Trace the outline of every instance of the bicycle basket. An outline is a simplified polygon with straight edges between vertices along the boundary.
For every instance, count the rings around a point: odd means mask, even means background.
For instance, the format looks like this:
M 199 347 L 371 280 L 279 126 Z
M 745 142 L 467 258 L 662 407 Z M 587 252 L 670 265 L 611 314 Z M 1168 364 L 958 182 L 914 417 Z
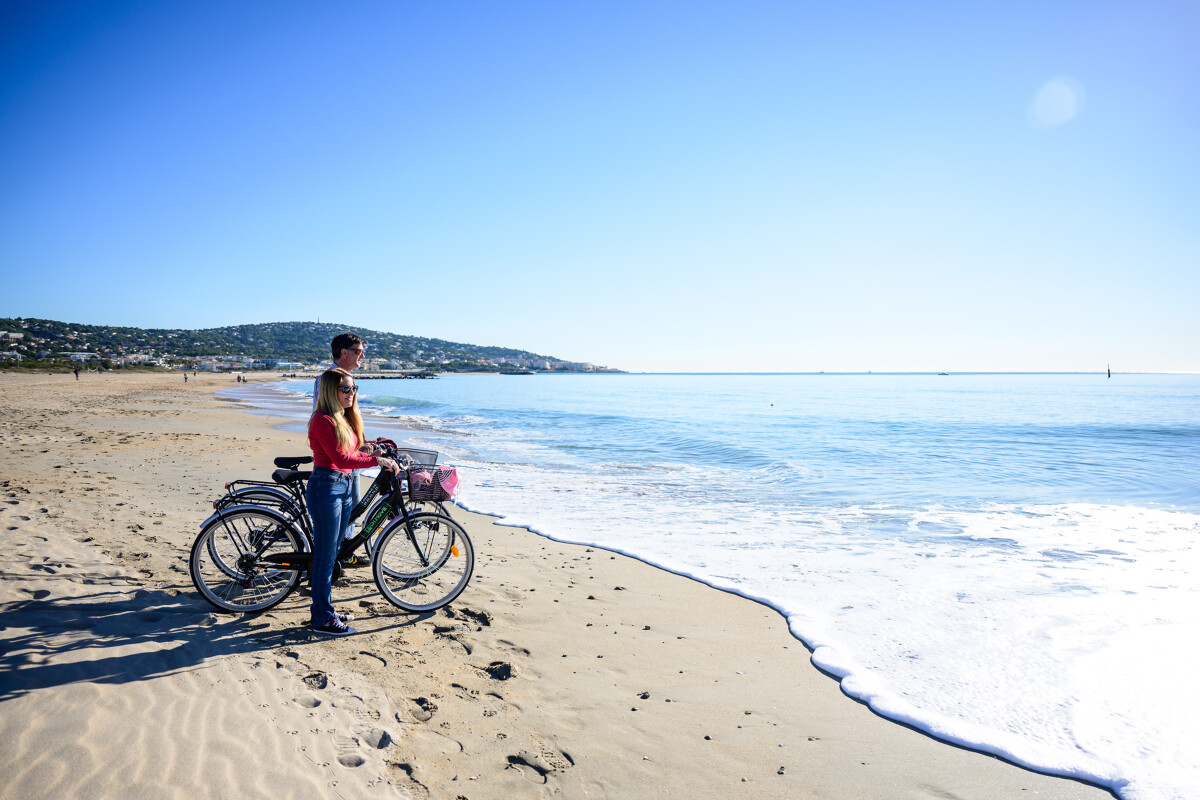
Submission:
M 436 451 L 432 451 L 409 448 L 401 448 L 396 448 L 397 460 L 403 467 L 415 467 L 425 465 L 436 465 L 439 455 Z
M 443 466 L 427 465 L 420 465 L 406 470 L 409 497 L 413 502 L 430 501 L 441 501 L 453 498 L 458 488 L 459 478 L 457 469 Z

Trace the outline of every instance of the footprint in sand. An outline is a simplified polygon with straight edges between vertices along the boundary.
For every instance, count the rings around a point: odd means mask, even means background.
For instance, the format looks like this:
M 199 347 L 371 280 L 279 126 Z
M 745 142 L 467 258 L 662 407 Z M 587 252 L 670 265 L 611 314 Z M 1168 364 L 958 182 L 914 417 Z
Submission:
M 505 662 L 496 661 L 491 663 L 488 667 L 480 668 L 483 673 L 494 680 L 503 681 L 510 679 L 515 674 L 512 665 Z
M 437 710 L 438 706 L 432 701 L 424 697 L 419 697 L 412 700 L 413 706 L 412 714 L 415 719 L 422 722 L 429 721 Z
M 522 751 L 516 755 L 507 756 L 508 768 L 517 770 L 526 779 L 539 784 L 545 784 L 547 780 L 546 775 L 551 771 L 537 763 L 537 757 L 527 751 Z
M 436 636 L 454 643 L 463 648 L 466 655 L 470 655 L 474 651 L 471 645 L 459 638 L 460 628 L 466 628 L 466 626 L 436 626 L 434 632 Z
M 360 753 L 356 752 L 359 742 L 356 738 L 343 735 L 339 735 L 335 737 L 335 746 L 339 753 L 337 760 L 341 765 L 352 768 L 361 766 L 366 763 L 366 760 Z
M 303 695 L 295 698 L 295 702 L 302 707 L 307 708 L 315 708 L 320 706 L 322 701 L 318 698 L 312 695 Z
M 473 622 L 481 628 L 490 626 L 492 618 L 488 612 L 465 607 L 459 607 L 455 613 L 449 606 L 446 610 L 447 615 L 453 618 L 460 615 Z
M 384 749 L 390 746 L 394 742 L 388 732 L 380 728 L 374 728 L 358 734 L 362 737 L 362 742 L 375 749 Z
M 516 755 L 507 756 L 508 768 L 515 769 L 524 777 L 534 783 L 545 784 L 549 773 L 566 769 L 573 765 L 573 761 L 567 756 L 547 748 L 542 748 L 543 752 L 537 753 L 526 750 L 519 751 Z
M 307 675 L 302 679 L 304 683 L 315 689 L 325 689 L 328 684 L 328 679 L 326 674 L 317 670 Z
M 381 666 L 386 667 L 387 665 L 387 660 L 381 656 L 375 653 L 367 651 L 359 651 L 360 655 L 368 656 L 381 662 Z

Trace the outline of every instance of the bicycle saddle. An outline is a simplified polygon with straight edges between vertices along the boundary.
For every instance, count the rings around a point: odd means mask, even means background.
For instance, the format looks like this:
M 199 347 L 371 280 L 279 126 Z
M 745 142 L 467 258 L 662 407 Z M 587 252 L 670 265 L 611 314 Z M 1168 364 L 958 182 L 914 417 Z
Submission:
M 300 471 L 294 470 L 280 469 L 273 472 L 272 477 L 277 484 L 288 485 L 306 479 L 311 473 L 308 471 Z
M 299 465 L 312 463 L 314 457 L 310 456 L 302 456 L 298 457 L 276 457 L 274 460 L 274 465 L 283 470 L 293 470 Z

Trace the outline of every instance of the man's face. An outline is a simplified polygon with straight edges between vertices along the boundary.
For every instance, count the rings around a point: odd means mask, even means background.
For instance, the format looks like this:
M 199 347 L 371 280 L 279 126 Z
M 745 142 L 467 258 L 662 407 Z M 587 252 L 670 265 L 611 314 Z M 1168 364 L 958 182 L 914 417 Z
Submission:
M 349 348 L 342 349 L 336 362 L 339 367 L 348 371 L 356 369 L 361 365 L 365 355 L 365 344 L 359 343 Z

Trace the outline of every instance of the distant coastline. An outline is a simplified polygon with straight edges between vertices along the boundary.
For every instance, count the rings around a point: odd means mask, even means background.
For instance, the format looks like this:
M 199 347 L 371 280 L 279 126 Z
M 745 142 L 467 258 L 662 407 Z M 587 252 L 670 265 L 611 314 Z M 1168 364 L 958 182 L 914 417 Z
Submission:
M 335 335 L 352 330 L 368 341 L 369 352 L 363 367 L 373 371 L 460 373 L 467 372 L 516 373 L 527 371 L 548 372 L 620 372 L 614 368 L 506 347 L 468 344 L 433 338 L 383 332 L 350 325 L 301 321 L 254 324 L 207 329 L 151 329 L 96 325 L 17 317 L 0 319 L 0 363 L 11 362 L 18 368 L 76 369 L 85 367 L 105 370 L 138 368 L 216 372 L 259 371 L 298 373 L 319 368 L 330 360 L 329 344 Z

